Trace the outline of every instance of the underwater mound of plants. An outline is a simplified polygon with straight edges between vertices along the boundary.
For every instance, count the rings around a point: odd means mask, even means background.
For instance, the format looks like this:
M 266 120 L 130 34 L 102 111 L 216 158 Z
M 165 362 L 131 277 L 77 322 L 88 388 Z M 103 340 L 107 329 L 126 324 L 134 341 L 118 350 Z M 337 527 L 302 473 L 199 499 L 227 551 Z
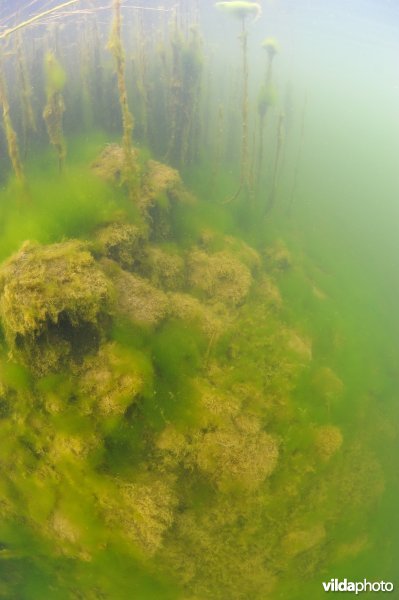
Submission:
M 349 439 L 331 416 L 331 407 L 345 399 L 345 384 L 331 367 L 318 360 L 309 331 L 288 319 L 280 283 L 300 280 L 315 308 L 328 301 L 323 291 L 305 279 L 302 269 L 281 240 L 257 249 L 204 221 L 197 199 L 185 189 L 177 171 L 151 159 L 135 164 L 139 176 L 135 191 L 139 212 L 108 209 L 101 223 L 93 222 L 92 229 L 46 243 L 26 242 L 3 262 L 0 271 L 0 316 L 3 334 L 0 379 L 0 423 L 2 443 L 1 529 L 2 596 L 12 598 L 130 598 L 133 588 L 140 598 L 231 599 L 272 597 L 285 580 L 310 579 L 332 561 L 360 552 L 368 544 L 366 531 L 367 513 L 384 489 L 381 465 L 359 438 Z M 121 146 L 107 146 L 91 166 L 94 175 L 117 192 L 124 159 Z M 311 420 L 297 395 L 304 381 L 320 412 Z M 192 224 L 190 236 L 180 237 L 180 223 L 189 212 Z M 347 530 L 340 543 L 334 543 L 337 525 Z
M 320 598 L 321 581 L 336 577 L 382 577 L 393 563 L 394 528 L 385 524 L 396 506 L 397 475 L 391 456 L 398 433 L 392 418 L 397 396 L 397 354 L 392 350 L 396 324 L 381 301 L 382 291 L 364 267 L 371 250 L 355 266 L 345 228 L 351 212 L 334 222 L 322 198 L 311 197 L 314 180 L 322 176 L 317 158 L 312 155 L 310 174 L 303 171 L 308 92 L 301 101 L 300 70 L 279 99 L 279 44 L 272 36 L 256 41 L 256 25 L 272 30 L 259 2 L 229 0 L 210 7 L 196 0 L 152 2 L 137 7 L 114 0 L 108 8 L 89 0 L 50 3 L 41 13 L 34 2 L 22 3 L 18 13 L 0 12 L 0 105 L 3 126 L 0 134 L 0 597 L 9 600 L 298 600 Z M 323 126 L 316 150 L 328 146 L 328 127 Z M 338 182 L 336 202 L 344 204 L 346 186 Z M 214 23 L 221 33 L 218 47 L 212 40 Z M 386 571 L 377 570 L 376 555 Z

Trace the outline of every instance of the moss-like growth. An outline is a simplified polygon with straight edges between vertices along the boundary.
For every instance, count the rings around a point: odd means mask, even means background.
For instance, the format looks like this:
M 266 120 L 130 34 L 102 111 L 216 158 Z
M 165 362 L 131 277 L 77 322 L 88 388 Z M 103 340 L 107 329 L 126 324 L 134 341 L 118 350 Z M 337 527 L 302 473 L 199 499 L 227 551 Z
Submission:
M 315 433 L 315 444 L 318 455 L 324 460 L 328 460 L 341 448 L 343 441 L 342 433 L 338 427 L 331 425 L 327 425 L 318 427 Z
M 220 315 L 218 315 L 209 307 L 203 304 L 196 298 L 188 294 L 178 293 L 173 293 L 169 295 L 170 303 L 170 315 L 176 319 L 180 319 L 189 324 L 198 326 L 201 331 L 209 340 L 219 336 L 223 329 L 224 322 L 220 319 Z
M 292 267 L 293 263 L 293 259 L 291 254 L 286 246 L 282 240 L 277 240 L 273 245 L 266 248 L 264 253 L 265 265 L 267 270 L 272 272 L 277 273 L 288 270 Z
M 182 182 L 178 171 L 166 165 L 156 161 L 150 160 L 147 165 L 147 170 L 143 184 L 144 191 L 146 192 L 145 202 L 148 203 L 155 201 L 157 197 L 165 193 L 171 194 L 171 198 L 176 198 L 182 190 Z
M 119 264 L 122 268 L 131 270 L 141 257 L 143 252 L 142 246 L 146 236 L 146 232 L 144 228 L 137 225 L 122 222 L 120 223 L 113 223 L 97 230 L 95 234 L 95 240 L 93 246 L 96 253 L 113 260 Z
M 160 287 L 166 290 L 175 290 L 183 287 L 185 280 L 185 266 L 184 259 L 176 252 L 169 251 L 158 246 L 149 246 L 146 251 L 141 267 L 142 272 L 146 275 L 155 286 Z
M 84 354 L 97 347 L 103 333 L 110 302 L 109 284 L 82 242 L 70 241 L 43 247 L 26 242 L 19 252 L 4 264 L 0 273 L 1 288 L 0 305 L 0 314 L 7 340 L 15 356 L 19 358 L 29 367 L 38 373 L 44 373 L 63 366 L 72 359 L 78 359 Z
M 252 277 L 248 268 L 236 258 L 228 252 L 220 252 L 210 255 L 199 250 L 195 250 L 188 256 L 188 268 L 189 272 L 188 277 L 189 283 L 193 290 L 198 292 L 206 298 L 213 302 L 220 301 L 232 306 L 236 306 L 242 303 L 248 294 L 252 281 Z
M 326 535 L 326 531 L 323 524 L 318 524 L 308 529 L 295 529 L 285 536 L 282 541 L 282 546 L 287 557 L 291 558 L 308 551 L 316 546 L 320 545 L 325 539 Z
M 124 180 L 125 156 L 123 147 L 117 144 L 111 143 L 113 144 L 107 144 L 98 157 L 93 162 L 91 166 L 94 173 L 103 180 L 111 183 L 122 184 Z M 136 161 L 136 152 L 133 148 L 131 153 L 134 153 L 134 158 Z
M 318 396 L 327 401 L 334 400 L 342 396 L 344 387 L 343 382 L 330 367 L 320 367 L 314 374 L 312 381 L 312 385 L 314 390 Z
M 141 325 L 150 326 L 154 326 L 160 323 L 167 316 L 169 309 L 169 302 L 165 293 L 161 290 L 156 288 L 143 278 L 125 271 L 115 269 L 115 271 L 110 273 L 115 287 L 116 295 L 116 306 L 119 313 L 133 322 Z
M 240 415 L 234 421 L 234 426 L 226 428 L 226 427 L 207 432 L 200 436 L 195 454 L 195 461 L 201 471 L 208 475 L 221 491 L 226 491 L 238 486 L 242 486 L 246 489 L 256 489 L 276 468 L 279 453 L 276 441 L 272 436 L 260 430 L 260 424 L 256 419 Z
M 143 379 L 139 369 L 134 367 L 135 360 L 131 353 L 118 347 L 114 344 L 107 343 L 101 347 L 99 352 L 95 356 L 86 358 L 82 370 L 82 374 L 79 381 L 79 391 L 84 405 L 97 416 L 104 416 L 123 415 L 127 408 L 137 397 L 143 386 Z
M 117 482 L 118 490 L 117 496 L 103 496 L 99 498 L 101 508 L 108 523 L 119 531 L 140 550 L 147 555 L 153 555 L 160 547 L 167 529 L 171 527 L 174 519 L 174 510 L 177 504 L 177 499 L 173 488 L 168 482 L 160 480 L 153 480 L 136 483 Z

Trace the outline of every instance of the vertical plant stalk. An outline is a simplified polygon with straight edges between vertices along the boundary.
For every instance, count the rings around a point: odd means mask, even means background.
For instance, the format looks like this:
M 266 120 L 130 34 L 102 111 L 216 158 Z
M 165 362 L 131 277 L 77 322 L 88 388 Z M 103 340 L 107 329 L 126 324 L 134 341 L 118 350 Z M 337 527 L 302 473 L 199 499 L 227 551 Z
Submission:
M 273 172 L 272 181 L 272 185 L 268 203 L 266 209 L 267 212 L 271 211 L 275 204 L 276 191 L 277 187 L 278 172 L 280 163 L 281 152 L 283 141 L 284 135 L 284 114 L 280 113 L 278 121 L 277 130 L 277 141 Z
M 28 142 L 28 136 L 29 132 L 37 132 L 36 122 L 32 105 L 32 93 L 29 79 L 28 70 L 26 62 L 26 58 L 23 51 L 22 38 L 19 32 L 17 36 L 16 48 L 17 56 L 18 73 L 21 89 L 22 118 L 23 136 L 23 154 L 26 158 Z
M 94 70 L 94 65 L 93 50 L 95 46 L 95 42 L 93 38 L 93 30 L 91 30 L 87 17 L 86 17 L 79 32 L 79 45 L 81 49 L 80 56 L 80 70 L 79 74 L 81 95 L 82 113 L 83 126 L 87 129 L 90 129 L 93 123 L 93 100 L 91 75 Z
M 14 171 L 17 179 L 20 184 L 25 185 L 26 182 L 22 162 L 20 157 L 17 136 L 13 126 L 10 113 L 10 109 L 7 92 L 7 88 L 3 73 L 2 63 L 0 61 L 0 105 L 2 110 L 4 127 L 6 137 L 8 153 Z
M 177 14 L 175 11 L 174 16 L 173 31 L 170 36 L 171 50 L 170 88 L 169 95 L 169 111 L 171 116 L 170 125 L 170 135 L 166 157 L 169 160 L 176 161 L 176 148 L 178 144 L 178 119 L 180 103 L 181 77 L 181 71 L 179 47 L 181 43 L 181 33 L 179 32 L 178 25 Z
M 247 34 L 245 17 L 242 17 L 242 30 L 240 38 L 242 50 L 242 66 L 243 78 L 242 101 L 242 138 L 241 161 L 241 186 L 248 186 L 249 180 L 249 167 L 248 144 L 248 34 Z
M 272 100 L 268 96 L 271 94 L 272 78 L 273 60 L 276 52 L 269 49 L 266 70 L 265 84 L 262 87 L 260 92 L 261 96 L 258 108 L 259 118 L 259 140 L 257 164 L 256 184 L 258 185 L 259 183 L 262 166 L 264 149 L 265 127 L 267 114 Z
M 199 128 L 198 117 L 201 94 L 202 61 L 201 54 L 201 41 L 198 33 L 196 29 L 192 28 L 190 32 L 190 38 L 182 49 L 183 54 L 181 64 L 182 77 L 181 100 L 182 115 L 180 149 L 180 165 L 184 166 L 188 164 L 192 161 L 198 146 Z
M 119 100 L 122 116 L 122 120 L 123 134 L 122 143 L 124 154 L 124 171 L 123 178 L 128 187 L 129 193 L 133 199 L 136 189 L 136 168 L 133 151 L 132 136 L 134 125 L 134 121 L 133 116 L 129 109 L 125 76 L 125 57 L 122 44 L 121 31 L 121 4 L 120 0 L 113 0 L 113 21 L 110 38 L 108 44 L 108 48 L 114 57 L 116 68 L 118 86 Z
M 222 105 L 220 105 L 218 110 L 217 121 L 216 134 L 214 152 L 213 166 L 212 171 L 212 182 L 216 179 L 221 165 L 222 159 L 222 154 L 224 135 L 224 110 Z
M 243 189 L 248 191 L 249 187 L 249 165 L 248 142 L 248 79 L 249 75 L 248 70 L 248 35 L 246 25 L 245 16 L 241 16 L 241 33 L 239 37 L 241 46 L 242 64 L 242 105 L 241 109 L 242 119 L 241 157 L 240 174 L 240 182 L 237 190 L 233 197 L 226 202 L 234 201 L 240 194 Z
M 139 95 L 141 110 L 142 133 L 143 141 L 148 144 L 148 112 L 149 100 L 147 86 L 147 66 L 146 61 L 149 53 L 146 50 L 146 40 L 144 30 L 143 16 L 140 12 L 138 19 L 137 44 L 138 50 L 137 69 L 138 73 L 137 82 L 137 87 Z
M 47 85 L 47 102 L 43 112 L 43 118 L 45 122 L 50 142 L 55 148 L 57 153 L 60 173 L 63 171 L 66 155 L 66 146 L 63 131 L 63 114 L 65 111 L 65 106 L 62 91 L 65 81 L 65 73 L 53 54 L 49 52 L 46 57 Z

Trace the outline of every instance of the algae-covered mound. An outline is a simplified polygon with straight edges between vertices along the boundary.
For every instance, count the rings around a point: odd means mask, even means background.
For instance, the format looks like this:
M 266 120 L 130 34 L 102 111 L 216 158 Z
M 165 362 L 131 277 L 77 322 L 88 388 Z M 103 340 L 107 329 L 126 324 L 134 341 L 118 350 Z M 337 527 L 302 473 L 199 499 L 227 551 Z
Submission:
M 251 285 L 252 279 L 250 270 L 240 261 L 228 252 L 220 252 L 213 254 L 208 254 L 199 250 L 194 250 L 188 258 L 189 277 L 189 281 L 191 288 L 207 298 L 216 301 L 221 301 L 235 306 L 243 302 L 249 291 Z
M 40 246 L 27 242 L 20 251 L 2 266 L 0 274 L 0 313 L 7 340 L 14 355 L 35 371 L 40 374 L 65 364 L 72 359 L 77 359 L 92 349 L 97 347 L 101 338 L 110 301 L 109 283 L 84 245 L 78 241 L 68 241 L 50 246 Z
M 112 223 L 102 227 L 96 232 L 94 246 L 95 253 L 104 256 L 113 260 L 128 270 L 133 268 L 139 259 L 146 236 L 145 230 L 136 225 L 128 223 Z
M 346 392 L 339 368 L 328 365 L 305 322 L 290 320 L 280 280 L 296 269 L 292 255 L 281 241 L 259 252 L 240 239 L 206 227 L 180 244 L 175 234 L 174 207 L 190 199 L 176 170 L 151 160 L 143 169 L 135 217 L 120 212 L 114 221 L 94 226 L 88 241 L 69 240 L 47 245 L 27 243 L 0 267 L 0 317 L 4 333 L 0 371 L 0 431 L 4 444 L 1 464 L 6 484 L 0 488 L 0 515 L 6 523 L 0 535 L 22 522 L 26 535 L 17 550 L 22 554 L 29 539 L 29 551 L 40 568 L 47 565 L 45 554 L 69 561 L 72 583 L 64 581 L 65 597 L 130 599 L 131 594 L 108 589 L 106 580 L 113 580 L 113 567 L 107 566 L 109 553 L 145 572 L 173 581 L 176 598 L 206 600 L 274 599 L 281 577 L 312 577 L 335 556 L 333 523 L 350 520 L 368 493 L 370 506 L 381 496 L 384 485 L 382 469 L 365 442 L 354 445 L 332 413 Z M 121 154 L 117 147 L 108 147 L 94 169 L 117 185 Z M 364 548 L 362 526 L 341 543 L 342 547 Z M 99 568 L 107 573 L 88 594 L 82 576 L 92 581 Z M 308 395 L 317 411 L 311 419 L 306 416 L 312 409 Z M 301 392 L 302 379 L 308 382 L 306 393 Z

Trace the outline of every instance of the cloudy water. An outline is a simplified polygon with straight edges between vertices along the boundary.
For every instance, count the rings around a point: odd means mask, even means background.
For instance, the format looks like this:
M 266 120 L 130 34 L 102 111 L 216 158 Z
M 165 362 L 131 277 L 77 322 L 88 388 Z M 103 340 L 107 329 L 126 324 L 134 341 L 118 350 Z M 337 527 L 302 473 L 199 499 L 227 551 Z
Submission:
M 0 597 L 9 600 L 75 599 L 144 600 L 318 600 L 329 590 L 397 594 L 399 548 L 398 497 L 399 291 L 398 258 L 399 180 L 399 6 L 391 0 L 271 0 L 263 2 L 190 0 L 124 0 L 6 1 L 0 2 L 0 550 Z

